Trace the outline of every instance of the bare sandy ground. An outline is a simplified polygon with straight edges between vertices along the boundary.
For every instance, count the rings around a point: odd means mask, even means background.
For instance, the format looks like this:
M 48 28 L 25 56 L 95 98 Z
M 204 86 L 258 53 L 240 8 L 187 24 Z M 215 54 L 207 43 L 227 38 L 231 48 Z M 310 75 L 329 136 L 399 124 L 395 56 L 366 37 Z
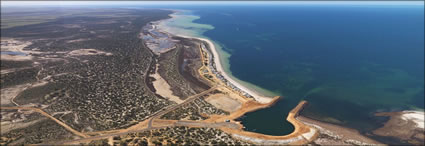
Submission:
M 32 52 L 30 51 L 24 51 L 23 49 L 29 45 L 33 44 L 31 42 L 27 42 L 19 41 L 14 39 L 6 38 L 1 38 L 1 51 L 7 51 L 18 52 L 22 52 L 28 54 Z M 2 54 L 1 56 L 1 60 L 20 61 L 24 61 L 33 59 L 33 57 L 29 55 L 25 56 L 16 55 Z
M 1 43 L 1 51 L 6 51 L 21 52 L 27 54 L 26 56 L 16 55 L 2 54 L 1 56 L 1 60 L 22 61 L 31 60 L 35 58 L 30 54 L 38 54 L 49 53 L 47 52 L 41 52 L 37 50 L 39 49 L 28 50 L 24 50 L 24 48 L 32 44 L 31 42 L 18 40 L 9 38 L 2 38 Z M 109 56 L 114 54 L 111 53 L 102 51 L 94 49 L 77 49 L 79 50 L 75 50 L 68 52 L 55 52 L 58 53 L 62 53 L 66 54 L 66 53 L 70 56 L 92 55 L 104 55 Z M 78 39 L 76 40 L 72 40 L 67 43 L 73 42 L 84 41 L 88 39 Z M 40 58 L 47 59 L 50 57 L 56 57 L 58 56 L 51 55 L 49 56 L 42 57 Z
M 47 52 L 40 52 L 39 49 L 36 48 L 31 50 L 24 50 L 24 48 L 32 44 L 31 42 L 27 41 L 23 41 L 14 39 L 6 38 L 1 38 L 1 51 L 5 51 L 20 52 L 27 54 L 25 55 L 16 55 L 2 54 L 1 56 L 1 60 L 20 61 L 26 61 L 36 59 L 30 54 L 42 54 Z M 51 59 L 56 60 L 58 59 L 50 58 L 47 57 L 55 57 L 53 56 L 47 56 L 47 55 L 44 57 L 39 57 L 37 58 L 44 59 Z
M 74 50 L 70 52 L 69 51 L 69 55 L 73 56 L 88 55 L 104 55 L 109 56 L 113 54 L 111 53 L 102 51 L 94 49 L 77 49 L 79 50 Z
M 229 95 L 223 94 L 215 94 L 206 98 L 205 100 L 209 103 L 220 109 L 230 112 L 232 112 L 236 111 L 240 108 L 242 104 L 236 99 L 231 98 Z
M 1 56 L 1 60 L 5 60 L 16 61 L 24 61 L 31 60 L 34 58 L 31 56 L 20 56 L 14 55 L 2 54 Z
M 80 39 L 70 40 L 66 42 L 68 43 L 70 43 L 79 42 L 91 40 L 87 38 L 85 39 Z
M 161 95 L 161 96 L 169 99 L 170 100 L 175 102 L 179 104 L 183 102 L 180 98 L 172 94 L 171 88 L 169 84 L 162 78 L 158 72 L 159 65 L 157 64 L 156 70 L 155 74 L 154 74 L 150 76 L 155 78 L 155 81 L 153 81 L 153 85 L 156 91 L 156 94 Z
M 27 127 L 37 123 L 43 120 L 45 120 L 48 118 L 43 118 L 45 119 L 40 119 L 28 122 L 21 122 L 15 121 L 11 122 L 7 121 L 3 121 L 1 122 L 1 126 L 0 133 L 3 134 L 13 130 Z
M 27 42 L 19 41 L 14 39 L 6 38 L 1 38 L 1 51 L 8 51 L 21 52 L 25 51 L 23 49 L 27 46 L 31 45 L 32 44 L 31 42 Z
M 41 117 L 40 119 L 29 121 L 24 121 L 27 120 L 26 115 L 32 114 L 34 112 L 28 113 L 22 112 L 18 112 L 18 113 L 22 114 L 18 117 L 17 118 L 15 112 L 4 112 L 2 111 L 1 113 L 2 117 L 1 124 L 0 133 L 3 134 L 15 129 L 18 129 L 27 127 L 43 120 L 47 119 L 48 118 Z
M 4 106 L 2 105 L 15 104 L 11 102 L 18 94 L 30 86 L 30 84 L 21 84 L 23 85 L 19 85 L 7 88 L 1 89 L 1 105 Z
M 32 83 L 31 88 L 42 86 L 47 85 L 45 84 L 49 83 L 49 82 L 45 80 L 42 80 Z

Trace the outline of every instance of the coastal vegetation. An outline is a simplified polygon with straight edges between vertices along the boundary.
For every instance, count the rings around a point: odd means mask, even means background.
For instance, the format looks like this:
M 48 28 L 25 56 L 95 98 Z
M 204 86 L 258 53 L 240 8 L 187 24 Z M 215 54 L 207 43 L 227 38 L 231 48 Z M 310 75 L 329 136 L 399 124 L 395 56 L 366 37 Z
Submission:
M 26 55 L 2 54 L 2 75 L 1 86 L 2 94 L 1 117 L 24 118 L 25 123 L 15 119 L 2 118 L 2 127 L 11 125 L 8 131 L 2 131 L 1 144 L 25 144 L 54 143 L 65 140 L 71 141 L 89 137 L 88 133 L 131 128 L 139 122 L 143 123 L 163 109 L 177 104 L 166 97 L 160 96 L 152 86 L 152 80 L 149 75 L 155 72 L 157 64 L 159 73 L 171 87 L 172 93 L 179 96 L 183 100 L 202 93 L 208 89 L 212 94 L 221 93 L 210 88 L 210 83 L 202 78 L 197 71 L 202 65 L 200 60 L 199 41 L 178 37 L 172 38 L 180 43 L 172 50 L 156 56 L 140 37 L 140 31 L 151 22 L 167 18 L 170 11 L 159 10 L 119 9 L 113 9 L 107 12 L 103 10 L 84 13 L 84 16 L 66 16 L 35 24 L 18 25 L 2 29 L 2 51 L 12 51 L 21 52 Z M 199 143 L 206 136 L 213 140 L 208 143 L 225 143 L 235 141 L 231 136 L 210 128 L 195 128 L 179 127 L 181 132 L 188 131 L 199 140 L 187 141 L 181 141 L 187 144 Z M 229 113 L 215 107 L 204 100 L 204 96 L 200 95 L 199 99 L 193 100 L 189 112 L 200 112 L 194 116 L 206 120 L 205 115 L 225 115 Z M 43 114 L 39 118 L 25 121 L 27 112 Z M 212 132 L 221 136 L 208 135 L 203 131 Z M 175 113 L 178 118 L 185 113 Z M 113 17 L 120 13 L 121 17 Z M 158 131 L 166 134 L 165 130 Z M 184 112 L 186 108 L 179 108 Z
M 200 59 L 200 55 L 198 47 L 198 43 L 187 39 L 181 38 L 175 38 L 180 42 L 175 49 L 171 50 L 160 55 L 158 63 L 160 67 L 159 66 L 158 72 L 167 82 L 171 86 L 171 90 L 175 95 L 179 97 L 183 100 L 190 96 L 194 95 L 203 91 L 209 88 L 209 85 L 201 78 L 197 72 L 197 69 L 201 66 Z
M 137 133 L 133 133 L 126 135 L 117 137 L 113 137 L 112 141 L 113 145 L 147 145 L 151 144 L 156 145 L 252 145 L 252 144 L 240 140 L 234 139 L 229 135 L 218 129 L 210 128 L 203 128 L 187 127 L 179 126 L 181 127 L 164 128 L 143 132 Z M 109 140 L 105 139 L 103 140 L 99 140 L 95 142 L 92 142 L 92 144 L 106 143 Z
M 204 98 L 209 95 L 205 95 L 195 100 L 192 104 L 185 106 L 179 108 L 162 116 L 161 118 L 165 119 L 176 120 L 203 120 L 207 119 L 211 115 L 229 115 L 229 112 L 224 111 L 220 109 L 219 109 L 205 101 Z
M 145 41 L 140 38 L 140 32 L 155 21 L 168 18 L 170 11 L 129 9 L 121 10 L 114 9 L 108 12 L 102 11 L 90 12 L 83 16 L 61 17 L 45 23 L 25 25 L 2 29 L 2 45 L 7 46 L 8 51 L 22 52 L 26 55 L 2 54 L 2 94 L 2 108 L 2 116 L 24 117 L 19 115 L 35 112 L 41 114 L 46 122 L 39 121 L 19 123 L 13 120 L 7 121 L 2 120 L 2 125 L 17 124 L 21 126 L 11 126 L 8 131 L 2 131 L 2 144 L 35 144 L 40 143 L 77 144 L 81 142 L 89 144 L 110 144 L 115 142 L 123 144 L 137 143 L 142 144 L 231 144 L 231 145 L 260 143 L 250 138 L 250 133 L 243 132 L 240 123 L 233 121 L 244 114 L 270 105 L 257 103 L 253 98 L 247 98 L 248 93 L 241 94 L 241 85 L 232 83 L 216 69 L 215 61 L 202 62 L 202 57 L 215 59 L 215 49 L 211 42 L 201 39 L 167 35 L 172 41 L 177 42 L 170 50 L 158 54 L 147 46 Z M 152 83 L 158 78 L 151 78 L 152 74 L 159 74 L 168 85 L 172 95 L 179 97 L 180 103 L 158 92 L 162 86 Z M 212 80 L 206 79 L 199 73 L 200 68 L 208 68 Z M 134 130 L 144 131 L 141 138 L 131 139 L 121 135 L 138 135 Z M 315 132 L 308 127 L 302 127 L 304 132 Z M 54 132 L 37 133 L 33 127 L 42 131 L 50 131 Z M 264 135 L 256 134 L 253 139 L 261 139 Z M 302 142 L 290 137 L 288 142 Z M 242 136 L 245 140 L 240 140 L 234 136 Z M 225 106 L 226 102 L 237 107 Z M 265 141 L 273 142 L 273 136 L 271 141 L 265 137 Z M 120 17 L 107 16 L 120 14 Z M 102 137 L 110 138 L 105 141 Z M 95 135 L 100 137 L 92 139 Z
M 75 145 L 227 145 L 364 145 L 382 144 L 377 139 L 396 144 L 423 144 L 423 112 L 382 112 L 375 109 L 409 99 L 395 99 L 396 95 L 423 97 L 420 81 L 416 82 L 406 71 L 393 68 L 385 68 L 378 64 L 371 63 L 358 72 L 368 72 L 374 75 L 388 74 L 377 79 L 384 82 L 364 86 L 348 85 L 340 86 L 336 84 L 317 82 L 310 84 L 306 83 L 316 80 L 312 75 L 319 65 L 312 63 L 300 63 L 290 64 L 291 55 L 280 58 L 281 52 L 272 53 L 265 59 L 276 61 L 272 63 L 289 63 L 283 68 L 285 79 L 262 68 L 271 66 L 259 57 L 274 47 L 262 47 L 254 42 L 232 38 L 228 38 L 223 42 L 245 42 L 238 47 L 246 47 L 246 51 L 230 48 L 219 48 L 215 42 L 202 36 L 206 31 L 215 28 L 210 25 L 195 23 L 202 20 L 199 16 L 185 15 L 188 11 L 130 8 L 64 8 L 63 13 L 51 14 L 59 9 L 53 8 L 36 12 L 36 22 L 20 23 L 34 15 L 27 11 L 17 13 L 13 10 L 8 10 L 7 19 L 2 19 L 1 62 L 1 129 L 0 145 L 40 144 Z M 252 68 L 241 75 L 245 81 L 251 72 L 261 74 L 252 78 L 254 82 L 263 79 L 262 75 L 269 73 L 267 87 L 276 85 L 274 81 L 282 81 L 282 91 L 304 90 L 307 86 L 313 89 L 298 97 L 309 101 L 294 99 L 290 97 L 267 97 L 245 83 L 235 78 L 230 74 L 228 61 L 233 61 L 230 56 L 221 57 L 223 50 L 235 57 L 245 61 L 242 65 L 257 66 L 263 62 L 263 66 Z M 364 87 L 387 91 L 384 95 L 393 100 L 380 103 L 377 107 L 359 102 L 375 103 L 375 98 L 363 98 L 344 94 L 357 91 L 367 94 L 373 91 L 364 89 Z M 349 121 L 343 119 L 348 115 L 341 115 L 331 117 L 314 112 L 322 110 L 334 114 L 339 112 L 339 108 L 355 111 Z M 266 33 L 256 34 L 257 29 L 251 31 L 255 39 L 273 44 L 276 33 Z M 377 118 L 371 123 L 366 123 L 362 130 L 344 126 L 367 119 L 371 117 Z M 406 90 L 386 85 L 397 83 L 400 78 L 411 83 L 401 85 L 412 87 Z M 244 30 L 254 26 L 250 23 L 243 24 L 236 27 L 227 27 L 229 32 Z M 329 97 L 345 96 L 336 100 L 329 100 Z M 236 63 L 232 65 L 232 70 L 242 66 Z M 373 124 L 384 126 L 378 129 L 373 129 Z M 221 18 L 234 17 L 226 13 Z M 344 76 L 354 76 L 345 71 Z M 279 65 L 272 65 L 272 69 L 279 68 Z M 271 116 L 279 121 L 267 119 Z M 319 104 L 328 104 L 325 108 Z M 241 54 L 249 57 L 241 58 Z M 392 80 L 392 75 L 398 78 Z M 410 108 L 415 106 L 405 104 Z M 222 22 L 234 22 L 230 20 Z
M 28 56 L 14 56 L 2 54 L 2 71 L 7 68 L 10 72 L 2 72 L 1 77 L 2 100 L 9 97 L 18 105 L 30 105 L 41 108 L 49 114 L 62 113 L 55 116 L 61 116 L 63 121 L 79 131 L 84 131 L 114 129 L 131 125 L 136 121 L 144 120 L 157 111 L 173 103 L 151 93 L 143 82 L 147 74 L 146 72 L 154 56 L 138 37 L 140 29 L 151 21 L 167 18 L 169 11 L 155 10 L 131 10 L 127 9 L 117 10 L 113 9 L 109 11 L 104 10 L 87 13 L 83 16 L 73 16 L 57 18 L 45 23 L 26 25 L 2 29 L 2 47 L 5 41 L 14 42 L 8 44 L 17 46 L 27 44 L 18 51 L 27 52 Z M 9 89 L 19 89 L 15 97 L 3 95 Z M 8 60 L 8 57 L 18 58 L 23 57 L 32 57 L 25 60 Z M 12 103 L 5 105 L 1 106 L 12 106 Z M 113 17 L 119 15 L 121 17 Z
M 33 144 L 46 143 L 54 141 L 61 139 L 67 139 L 78 138 L 67 130 L 53 121 L 44 117 L 40 114 L 26 111 L 27 112 L 17 112 L 17 110 L 9 110 L 1 109 L 2 120 L 2 125 L 0 143 L 2 145 L 12 145 Z

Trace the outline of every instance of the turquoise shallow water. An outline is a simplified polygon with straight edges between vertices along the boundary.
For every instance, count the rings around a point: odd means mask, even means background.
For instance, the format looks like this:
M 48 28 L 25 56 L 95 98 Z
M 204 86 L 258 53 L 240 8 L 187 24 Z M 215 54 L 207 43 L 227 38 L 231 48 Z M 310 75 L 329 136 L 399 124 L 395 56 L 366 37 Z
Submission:
M 283 96 L 282 100 L 272 107 L 247 114 L 239 119 L 246 126 L 246 130 L 275 135 L 281 135 L 291 133 L 294 127 L 285 120 L 288 112 L 302 100 L 307 100 L 309 104 L 302 114 L 310 118 L 354 128 L 364 133 L 368 133 L 372 130 L 381 126 L 387 119 L 373 116 L 375 112 L 407 110 L 424 110 L 424 5 L 418 5 L 265 5 L 257 6 L 245 5 L 243 6 L 207 6 L 185 7 L 181 8 L 193 10 L 189 15 L 195 15 L 200 18 L 191 20 L 195 23 L 206 24 L 213 27 L 196 34 L 212 39 L 220 45 L 223 52 L 227 58 L 224 62 L 234 77 L 266 90 L 274 94 Z M 183 29 L 194 30 L 198 29 L 189 27 Z

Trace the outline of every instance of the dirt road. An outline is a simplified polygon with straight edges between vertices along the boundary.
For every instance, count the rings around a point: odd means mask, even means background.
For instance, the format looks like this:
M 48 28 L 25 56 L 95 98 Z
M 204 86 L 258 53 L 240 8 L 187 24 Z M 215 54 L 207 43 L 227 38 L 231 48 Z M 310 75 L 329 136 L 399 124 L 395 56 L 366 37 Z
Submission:
M 49 118 L 65 128 L 66 129 L 74 134 L 85 138 L 89 137 L 89 136 L 74 129 L 69 126 L 61 121 L 57 119 L 49 114 L 38 108 L 28 107 L 0 107 L 0 109 L 17 109 L 28 110 L 32 110 L 41 114 L 44 116 L 48 117 Z
M 214 86 L 209 89 L 202 92 L 198 94 L 188 97 L 183 103 L 179 104 L 173 105 L 164 110 L 153 115 L 152 118 L 149 119 L 148 128 L 151 128 L 152 126 L 152 121 L 157 118 L 158 118 L 167 113 L 180 107 L 192 102 L 202 96 L 205 95 L 214 90 L 218 87 L 216 86 Z
M 176 122 L 171 122 L 174 124 L 164 124 L 160 126 L 154 127 L 150 127 L 138 130 L 134 130 L 123 132 L 107 134 L 85 138 L 73 140 L 68 140 L 55 143 L 56 144 L 65 144 L 63 145 L 70 144 L 76 144 L 88 142 L 95 140 L 105 139 L 111 137 L 125 135 L 130 133 L 134 133 L 147 131 L 169 127 L 181 126 L 192 127 L 201 127 L 218 128 L 225 127 L 227 128 L 238 129 L 241 127 L 237 124 L 227 122 L 209 123 L 201 121 L 186 121 L 166 120 L 159 120 L 155 122 L 162 123 L 171 123 L 167 121 L 174 121 Z M 166 121 L 164 122 L 159 122 L 161 121 Z

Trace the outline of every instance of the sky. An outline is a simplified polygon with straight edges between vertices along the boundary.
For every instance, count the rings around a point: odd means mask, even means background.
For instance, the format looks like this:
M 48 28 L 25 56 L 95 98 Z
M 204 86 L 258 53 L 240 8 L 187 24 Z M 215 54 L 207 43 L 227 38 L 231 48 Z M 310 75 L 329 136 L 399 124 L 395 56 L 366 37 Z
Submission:
M 220 1 L 1 1 L 1 7 L 14 6 L 62 6 L 85 5 L 89 6 L 92 5 L 202 5 L 209 4 L 220 5 L 249 4 L 247 5 L 255 4 L 253 5 L 260 4 L 305 4 L 312 5 L 310 4 L 319 5 L 330 5 L 335 4 L 339 5 L 343 4 L 348 5 L 424 5 L 424 1 L 270 1 L 266 2 L 262 1 L 226 1 L 228 2 Z

